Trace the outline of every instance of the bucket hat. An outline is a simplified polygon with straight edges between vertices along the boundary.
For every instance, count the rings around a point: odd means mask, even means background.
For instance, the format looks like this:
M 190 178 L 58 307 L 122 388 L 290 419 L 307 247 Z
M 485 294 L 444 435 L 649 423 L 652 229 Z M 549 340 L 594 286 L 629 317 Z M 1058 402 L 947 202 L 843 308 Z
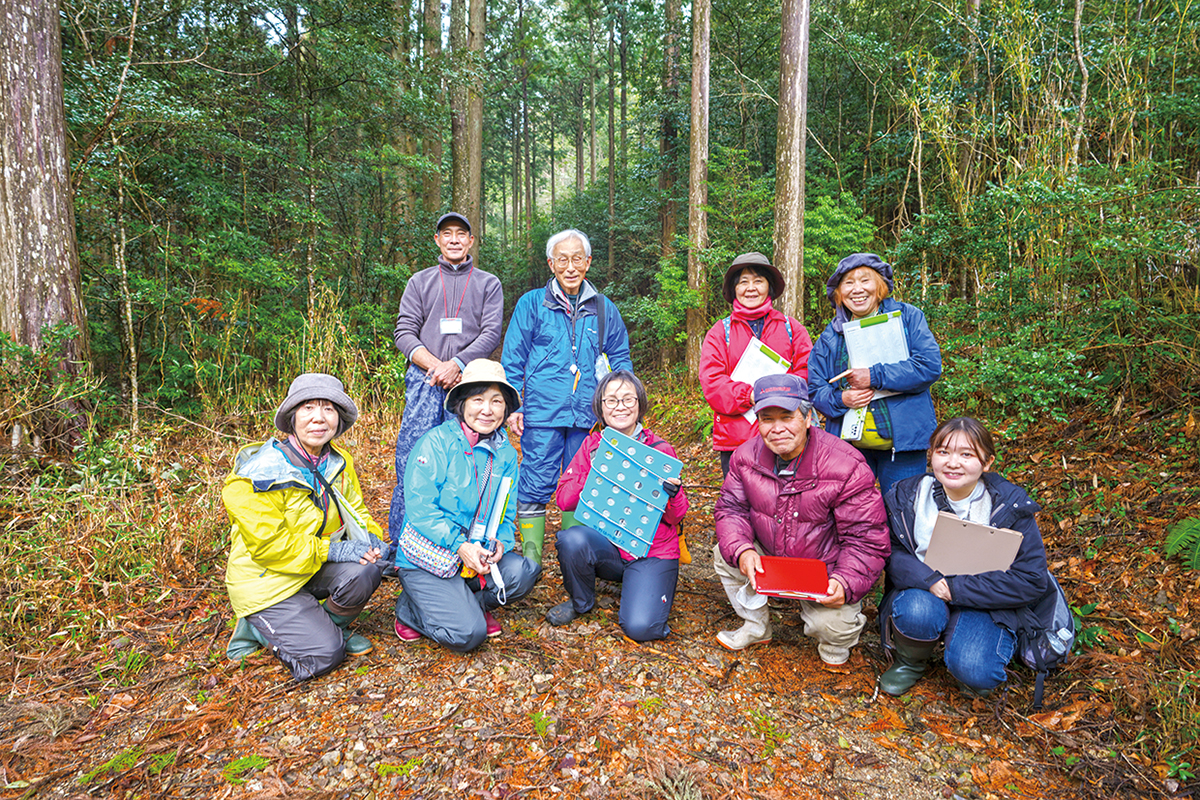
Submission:
M 783 293 L 785 286 L 785 281 L 780 271 L 761 253 L 753 251 L 739 255 L 735 258 L 725 274 L 722 290 L 726 302 L 732 303 L 735 297 L 735 284 L 742 270 L 748 267 L 753 267 L 767 278 L 769 286 L 769 293 L 772 300 L 776 299 Z
M 274 422 L 277 429 L 288 434 L 293 433 L 293 416 L 296 408 L 309 400 L 328 400 L 338 408 L 340 422 L 338 435 L 349 429 L 358 418 L 358 408 L 344 390 L 342 382 L 334 376 L 323 373 L 305 373 L 294 379 L 289 388 L 287 395 L 275 413 Z
M 444 408 L 451 412 L 466 390 L 472 386 L 480 384 L 484 385 L 497 384 L 505 396 L 507 405 L 507 413 L 511 414 L 520 408 L 521 404 L 519 393 L 514 386 L 507 381 L 506 373 L 500 363 L 489 359 L 474 359 L 467 364 L 462 373 L 461 381 L 447 393 L 444 403 Z

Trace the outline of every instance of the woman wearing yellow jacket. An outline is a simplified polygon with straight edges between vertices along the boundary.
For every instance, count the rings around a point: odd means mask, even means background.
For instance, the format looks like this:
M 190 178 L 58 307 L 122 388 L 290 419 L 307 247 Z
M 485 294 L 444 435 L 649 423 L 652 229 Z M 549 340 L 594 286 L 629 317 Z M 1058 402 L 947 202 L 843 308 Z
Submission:
M 226 652 L 234 661 L 266 645 L 299 681 L 322 675 L 341 663 L 345 655 L 363 655 L 373 650 L 370 641 L 347 630 L 381 582 L 384 547 L 381 532 L 365 507 L 351 456 L 330 443 L 354 423 L 359 412 L 337 378 L 317 372 L 297 376 L 275 415 L 275 425 L 284 435 L 241 449 L 221 494 L 232 522 L 231 547 L 225 582 L 238 621 Z

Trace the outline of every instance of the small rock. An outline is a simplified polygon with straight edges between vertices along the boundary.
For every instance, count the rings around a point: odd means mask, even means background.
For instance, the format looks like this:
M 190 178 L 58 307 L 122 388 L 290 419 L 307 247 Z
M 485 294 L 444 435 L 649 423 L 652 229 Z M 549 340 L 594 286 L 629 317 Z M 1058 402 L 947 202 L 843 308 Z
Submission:
M 327 767 L 335 767 L 341 763 L 342 755 L 340 751 L 335 749 L 327 752 L 323 754 L 320 760 L 323 765 Z
M 280 748 L 285 751 L 294 751 L 298 749 L 302 742 L 302 738 L 298 735 L 284 735 L 279 741 Z

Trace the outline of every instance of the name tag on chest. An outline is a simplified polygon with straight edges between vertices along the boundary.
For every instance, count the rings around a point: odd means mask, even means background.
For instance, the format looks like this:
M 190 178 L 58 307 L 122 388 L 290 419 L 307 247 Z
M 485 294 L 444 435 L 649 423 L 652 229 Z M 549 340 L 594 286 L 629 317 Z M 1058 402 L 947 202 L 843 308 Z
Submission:
M 452 335 L 461 334 L 463 330 L 463 319 L 459 317 L 453 318 L 440 318 L 440 333 L 443 335 Z

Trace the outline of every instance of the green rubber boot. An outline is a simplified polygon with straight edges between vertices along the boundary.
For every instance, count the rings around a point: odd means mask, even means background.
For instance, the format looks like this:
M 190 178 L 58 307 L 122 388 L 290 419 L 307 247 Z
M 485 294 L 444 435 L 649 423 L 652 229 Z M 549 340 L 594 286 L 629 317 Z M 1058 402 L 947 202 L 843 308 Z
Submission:
M 363 636 L 348 630 L 348 625 L 356 619 L 358 614 L 347 615 L 335 614 L 326 607 L 325 611 L 333 622 L 343 631 L 345 652 L 350 656 L 360 656 L 368 654 L 374 650 L 373 645 L 370 640 Z
M 924 674 L 935 650 L 938 640 L 927 641 L 911 639 L 900 634 L 892 625 L 891 629 L 894 652 L 894 661 L 891 667 L 880 676 L 879 685 L 883 692 L 893 696 L 903 695 L 911 689 Z
M 267 646 L 267 642 L 262 636 L 246 618 L 238 618 L 233 632 L 227 647 L 227 658 L 233 661 L 239 661 L 246 656 L 253 654 L 263 647 Z
M 545 513 L 541 515 L 519 518 L 519 525 L 522 543 L 522 554 L 541 566 L 545 533 Z
M 577 524 L 575 518 L 574 512 L 570 511 L 561 511 L 561 521 L 559 530 L 562 531 L 574 526 Z

